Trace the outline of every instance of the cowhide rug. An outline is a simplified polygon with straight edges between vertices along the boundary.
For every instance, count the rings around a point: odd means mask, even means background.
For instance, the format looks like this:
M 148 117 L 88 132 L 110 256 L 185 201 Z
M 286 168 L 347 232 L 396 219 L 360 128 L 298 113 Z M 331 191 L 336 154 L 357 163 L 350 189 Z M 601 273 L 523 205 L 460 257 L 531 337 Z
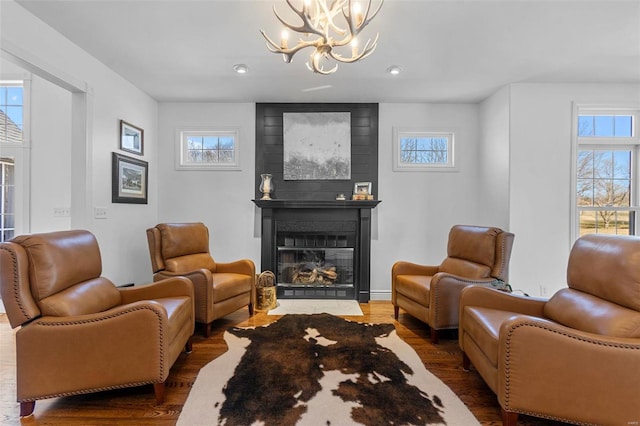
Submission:
M 199 373 L 177 423 L 182 426 L 209 425 L 243 426 L 254 425 L 278 426 L 295 425 L 428 425 L 435 424 L 468 426 L 480 424 L 451 390 L 427 370 L 414 350 L 397 336 L 393 324 L 366 324 L 353 322 L 327 314 L 287 315 L 266 326 L 255 328 L 232 328 L 226 331 L 224 337 L 229 347 L 228 351 L 204 367 Z

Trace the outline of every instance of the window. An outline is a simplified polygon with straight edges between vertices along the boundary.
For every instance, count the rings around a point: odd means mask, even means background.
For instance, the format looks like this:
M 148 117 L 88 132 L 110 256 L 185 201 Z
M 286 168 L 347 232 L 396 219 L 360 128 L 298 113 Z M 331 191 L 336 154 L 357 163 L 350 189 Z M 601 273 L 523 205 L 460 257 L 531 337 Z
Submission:
M 7 241 L 15 236 L 16 202 L 16 181 L 15 158 L 7 154 L 14 153 L 15 147 L 23 147 L 24 137 L 25 108 L 24 101 L 24 86 L 22 80 L 0 80 L 0 151 L 3 151 L 3 155 L 0 159 L 0 241 Z
M 218 130 L 214 129 L 196 130 L 188 130 L 182 129 L 178 131 L 178 147 L 176 168 L 180 170 L 240 170 L 239 166 L 238 137 L 238 130 Z
M 23 139 L 23 85 L 22 81 L 0 81 L 0 143 L 22 143 Z
M 393 156 L 394 160 L 393 171 L 455 171 L 454 144 L 454 134 L 450 132 L 415 131 L 398 129 L 394 128 L 394 151 Z
M 576 128 L 576 137 L 577 143 L 575 173 L 576 214 L 574 220 L 575 237 L 590 233 L 600 233 L 626 235 L 636 235 L 639 206 L 638 207 L 638 155 L 640 148 L 640 142 L 635 128 L 639 111 L 599 110 L 583 107 L 578 109 Z
M 13 159 L 9 158 L 0 158 L 0 242 L 7 241 L 14 237 L 15 231 L 15 205 L 14 200 L 15 188 L 14 165 Z

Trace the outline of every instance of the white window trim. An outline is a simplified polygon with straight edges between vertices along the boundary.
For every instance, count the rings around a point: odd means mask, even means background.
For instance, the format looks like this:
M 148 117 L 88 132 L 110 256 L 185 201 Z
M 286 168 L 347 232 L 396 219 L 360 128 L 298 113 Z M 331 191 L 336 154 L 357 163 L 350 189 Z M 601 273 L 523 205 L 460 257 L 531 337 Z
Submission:
M 15 193 L 15 206 L 16 206 L 14 227 L 16 236 L 19 235 L 29 233 L 31 229 L 31 216 L 30 212 L 31 186 L 30 182 L 31 172 L 31 84 L 32 77 L 30 73 L 21 73 L 19 74 L 4 74 L 0 75 L 0 80 L 21 80 L 23 88 L 23 139 L 22 143 L 0 143 L 0 151 L 5 155 L 9 157 L 13 157 L 16 165 L 14 171 L 15 187 L 21 189 Z
M 455 144 L 455 133 L 452 129 L 447 131 L 428 129 L 418 129 L 395 127 L 393 129 L 393 171 L 398 172 L 458 172 Z M 401 148 L 400 139 L 407 136 L 428 137 L 446 137 L 448 140 L 447 154 L 448 152 L 448 164 L 424 164 L 402 163 L 400 154 Z
M 239 128 L 229 127 L 222 128 L 212 127 L 185 127 L 176 129 L 175 158 L 175 166 L 176 170 L 232 170 L 236 171 L 241 170 L 240 161 L 240 133 Z M 196 164 L 185 163 L 187 149 L 186 144 L 186 136 L 193 134 L 200 135 L 223 136 L 233 136 L 235 153 L 234 154 L 235 161 L 232 163 L 218 164 L 214 163 L 206 164 L 202 163 Z
M 590 146 L 594 149 L 613 149 L 624 146 L 637 152 L 633 154 L 637 160 L 640 141 L 640 136 L 636 126 L 640 123 L 640 105 L 622 105 L 614 106 L 577 103 L 573 103 L 571 134 L 571 174 L 570 178 L 571 184 L 571 204 L 570 208 L 571 218 L 570 246 L 579 238 L 580 234 L 578 215 L 577 196 L 577 157 L 580 146 Z M 578 137 L 578 119 L 581 114 L 585 115 L 616 114 L 633 116 L 633 136 L 616 138 L 621 144 L 603 144 L 603 140 L 609 140 L 613 138 L 590 137 Z M 640 194 L 640 165 L 631 165 L 634 170 L 635 189 L 631 195 L 631 206 L 623 210 L 640 212 L 639 202 Z M 640 231 L 640 227 L 636 226 L 636 230 Z M 606 210 L 616 210 L 614 207 Z M 636 220 L 640 219 L 639 215 Z

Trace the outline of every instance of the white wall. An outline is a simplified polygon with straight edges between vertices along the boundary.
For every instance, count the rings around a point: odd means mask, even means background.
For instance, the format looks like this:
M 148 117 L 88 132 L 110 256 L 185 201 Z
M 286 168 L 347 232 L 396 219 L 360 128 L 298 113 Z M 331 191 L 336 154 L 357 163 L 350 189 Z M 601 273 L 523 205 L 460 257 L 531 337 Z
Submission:
M 478 161 L 481 143 L 478 105 L 464 104 L 392 104 L 382 103 L 379 109 L 379 188 L 377 195 L 382 201 L 374 211 L 378 237 L 372 243 L 371 276 L 372 299 L 390 299 L 391 267 L 395 261 L 405 260 L 423 264 L 438 265 L 446 256 L 446 249 L 449 229 L 456 224 L 473 224 L 503 227 L 504 213 L 493 214 L 500 211 L 499 206 L 484 204 L 485 193 L 479 182 L 481 166 Z M 448 131 L 453 130 L 455 134 L 458 172 L 393 172 L 392 167 L 392 139 L 393 127 Z M 477 209 L 482 206 L 482 213 Z
M 61 229 L 68 229 L 70 225 L 70 217 L 54 217 L 54 208 L 71 208 L 71 140 L 69 136 L 71 129 L 71 93 L 37 76 L 32 76 L 31 83 L 31 198 L 31 226 L 30 232 L 44 232 Z
M 479 185 L 482 190 L 482 197 L 479 202 L 476 219 L 481 223 L 491 223 L 505 230 L 509 230 L 509 172 L 510 168 L 509 129 L 509 87 L 505 86 L 480 104 L 480 117 L 481 135 L 478 159 L 479 167 Z
M 158 222 L 202 222 L 209 228 L 211 253 L 216 261 L 225 262 L 246 258 L 253 260 L 260 270 L 260 234 L 254 235 L 254 217 L 260 214 L 252 200 L 255 189 L 255 103 L 162 103 L 159 107 L 159 149 L 158 153 L 159 189 Z M 196 128 L 211 127 L 224 129 L 230 127 L 239 129 L 239 158 L 241 171 L 221 171 L 201 170 L 195 171 L 175 169 L 175 151 L 178 129 L 190 126 Z
M 515 289 L 521 289 L 534 296 L 541 296 L 540 286 L 546 287 L 549 296 L 566 285 L 566 268 L 570 249 L 572 244 L 570 228 L 571 190 L 571 134 L 573 102 L 611 106 L 634 103 L 640 106 L 640 85 L 566 84 L 512 84 L 510 90 L 510 169 L 509 216 L 510 230 L 516 234 L 511 264 L 510 282 Z
M 117 284 L 129 282 L 142 283 L 151 279 L 151 269 L 145 232 L 145 228 L 157 222 L 158 203 L 157 184 L 157 104 L 154 100 L 28 12 L 12 0 L 3 0 L 0 5 L 0 31 L 3 47 L 9 46 L 24 60 L 32 63 L 36 60 L 38 67 L 64 80 L 86 85 L 89 101 L 88 105 L 89 135 L 88 184 L 90 189 L 86 209 L 91 211 L 94 206 L 108 207 L 108 219 L 98 220 L 89 217 L 85 226 L 96 235 L 102 252 L 103 273 Z M 119 122 L 121 118 L 145 130 L 144 160 L 149 162 L 149 205 L 111 204 L 111 153 L 118 150 Z M 34 153 L 39 167 L 32 167 L 32 181 L 36 182 L 48 179 L 56 170 L 54 163 L 47 164 L 44 153 Z M 47 119 L 38 119 L 34 124 L 33 135 L 44 143 L 47 133 Z M 39 231 L 64 228 L 69 225 L 46 221 L 44 217 L 38 220 L 37 226 Z M 46 108 L 55 108 L 55 105 L 34 105 L 34 110 L 46 112 Z M 64 142 L 59 147 L 61 151 L 68 150 Z M 34 191 L 34 195 L 42 196 L 39 189 Z M 68 202 L 62 195 L 61 202 Z M 71 164 L 72 169 L 78 164 Z

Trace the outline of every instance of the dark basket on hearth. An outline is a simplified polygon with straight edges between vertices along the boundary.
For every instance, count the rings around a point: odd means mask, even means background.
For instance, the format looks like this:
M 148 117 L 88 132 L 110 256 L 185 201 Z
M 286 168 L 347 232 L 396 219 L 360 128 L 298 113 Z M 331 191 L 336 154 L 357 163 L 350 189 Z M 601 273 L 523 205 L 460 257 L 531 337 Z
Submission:
M 265 271 L 258 275 L 256 285 L 256 310 L 263 311 L 267 311 L 276 308 L 277 304 L 275 276 L 273 272 L 269 271 Z

